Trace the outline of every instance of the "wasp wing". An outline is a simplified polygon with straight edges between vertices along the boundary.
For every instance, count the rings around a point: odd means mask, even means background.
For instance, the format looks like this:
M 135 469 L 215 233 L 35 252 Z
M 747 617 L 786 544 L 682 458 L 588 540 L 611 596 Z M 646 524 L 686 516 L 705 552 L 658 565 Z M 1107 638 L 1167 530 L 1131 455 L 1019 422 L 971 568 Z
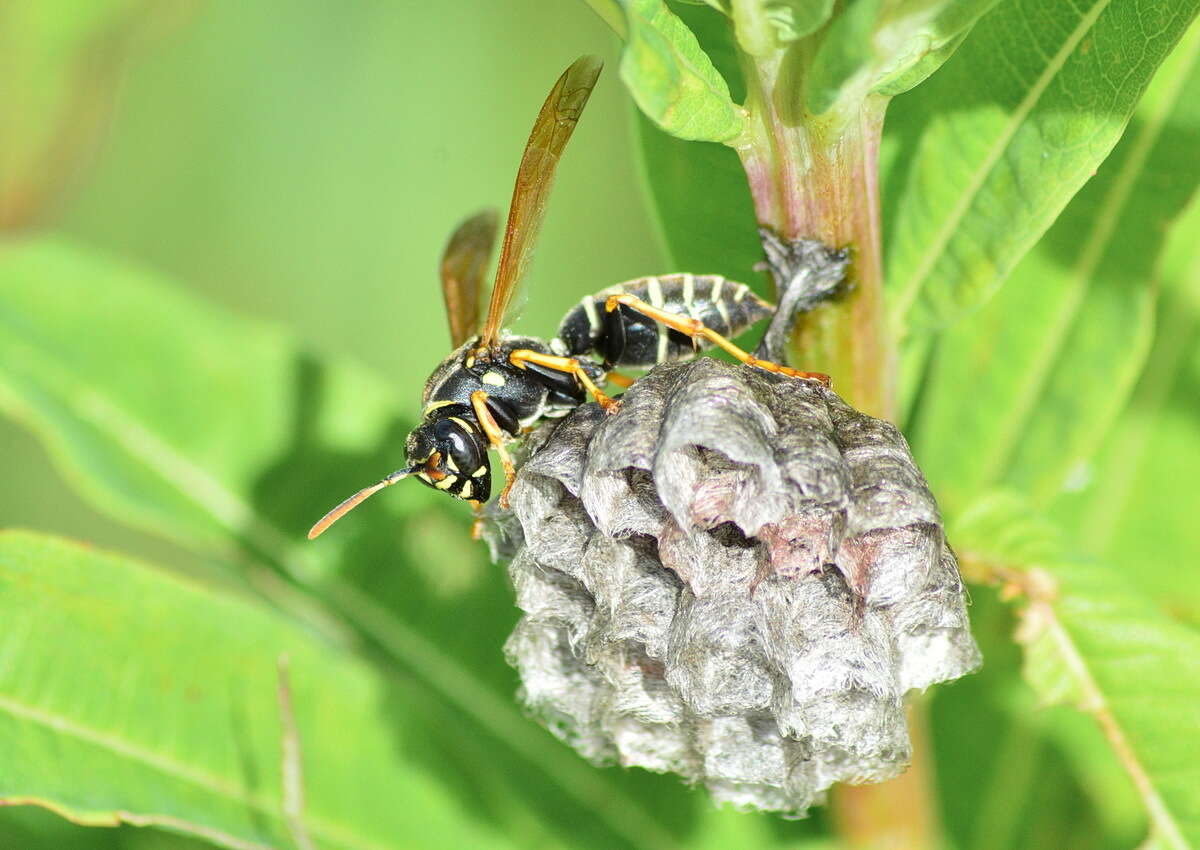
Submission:
M 518 284 L 523 276 L 544 217 L 548 198 L 560 156 L 576 125 L 602 68 L 602 61 L 596 56 L 583 56 L 575 61 L 558 80 L 546 99 L 535 122 L 520 164 L 511 203 L 493 290 L 481 336 L 480 349 L 493 348 L 498 343 L 501 327 Z
M 457 348 L 478 331 L 480 294 L 484 275 L 491 257 L 498 225 L 498 213 L 490 209 L 476 214 L 461 223 L 450 238 L 443 252 L 440 267 L 443 294 L 453 348 Z

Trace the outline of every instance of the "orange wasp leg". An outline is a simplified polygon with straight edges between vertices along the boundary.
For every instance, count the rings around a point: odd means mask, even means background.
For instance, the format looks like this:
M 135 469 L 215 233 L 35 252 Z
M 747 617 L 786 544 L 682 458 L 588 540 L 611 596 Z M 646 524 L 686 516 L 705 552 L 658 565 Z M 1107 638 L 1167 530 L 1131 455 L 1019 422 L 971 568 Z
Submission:
M 499 503 L 501 508 L 508 508 L 508 495 L 515 479 L 515 467 L 510 455 L 504 445 L 504 433 L 495 421 L 486 404 L 488 396 L 484 390 L 477 390 L 471 394 L 471 401 L 473 409 L 483 431 L 488 438 L 491 448 L 497 451 L 500 457 L 505 475 L 505 485 L 499 496 Z
M 577 359 L 550 355 L 526 349 L 518 349 L 511 352 L 509 359 L 511 363 L 519 368 L 525 368 L 524 363 L 530 363 L 550 369 L 574 375 L 605 411 L 614 413 L 620 404 L 601 391 L 594 381 L 590 378 Z
M 635 379 L 631 377 L 618 372 L 609 372 L 606 376 L 606 380 L 622 388 L 628 388 L 632 386 Z
M 470 534 L 472 540 L 477 541 L 482 540 L 485 520 L 483 514 L 484 503 L 477 500 L 467 500 L 474 512 L 474 517 Z
M 830 376 L 820 373 L 799 371 L 783 365 L 757 358 L 738 347 L 722 335 L 704 325 L 701 321 L 662 310 L 628 293 L 612 295 L 606 300 L 605 311 L 612 312 L 619 305 L 623 305 L 691 338 L 704 338 L 744 363 L 768 371 L 799 378 L 818 381 L 827 387 L 831 385 Z

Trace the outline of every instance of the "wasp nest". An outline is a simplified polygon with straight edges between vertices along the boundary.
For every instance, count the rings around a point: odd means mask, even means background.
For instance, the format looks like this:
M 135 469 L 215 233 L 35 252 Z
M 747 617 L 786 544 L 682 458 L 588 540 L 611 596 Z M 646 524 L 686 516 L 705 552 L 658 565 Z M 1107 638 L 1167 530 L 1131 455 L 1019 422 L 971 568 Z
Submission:
M 932 497 L 898 430 L 854 410 L 818 384 L 704 358 L 687 363 L 659 366 L 629 389 L 616 416 L 588 404 L 534 435 L 511 495 L 511 512 L 497 512 L 490 533 L 497 553 L 510 556 L 518 606 L 525 612 L 505 648 L 523 683 L 521 698 L 551 730 L 590 760 L 671 772 L 707 785 L 716 799 L 747 807 L 801 815 L 834 781 L 877 782 L 902 772 L 911 754 L 902 702 L 905 693 L 960 676 L 978 666 L 980 656 L 968 629 L 962 585 Z

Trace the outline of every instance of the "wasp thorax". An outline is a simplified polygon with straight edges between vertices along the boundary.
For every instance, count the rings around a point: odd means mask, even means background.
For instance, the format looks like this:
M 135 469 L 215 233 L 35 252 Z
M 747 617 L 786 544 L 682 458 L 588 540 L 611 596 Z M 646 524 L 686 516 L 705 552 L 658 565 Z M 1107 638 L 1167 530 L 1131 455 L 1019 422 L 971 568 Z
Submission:
M 902 771 L 911 753 L 904 712 L 904 696 L 973 670 L 980 656 L 968 629 L 963 590 L 935 503 L 898 430 L 851 408 L 821 385 L 703 358 L 687 364 L 658 366 L 630 388 L 615 416 L 588 405 L 534 434 L 511 494 L 512 511 L 491 508 L 490 540 L 508 555 L 522 617 L 505 649 L 523 679 L 522 698 L 551 729 L 591 760 L 668 771 L 707 785 L 718 800 L 796 815 L 821 800 L 832 782 L 882 781 Z
M 424 422 L 409 434 L 406 450 L 408 462 L 414 476 L 427 485 L 461 499 L 486 501 L 490 494 L 490 472 L 487 461 L 487 444 L 478 427 L 468 419 L 453 415 L 444 415 Z

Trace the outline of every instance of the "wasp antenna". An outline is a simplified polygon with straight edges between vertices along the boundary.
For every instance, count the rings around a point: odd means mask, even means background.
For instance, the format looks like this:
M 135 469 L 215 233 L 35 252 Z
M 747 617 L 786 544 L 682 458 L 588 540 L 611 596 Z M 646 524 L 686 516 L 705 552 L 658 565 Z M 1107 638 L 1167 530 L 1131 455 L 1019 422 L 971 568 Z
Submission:
M 309 540 L 315 539 L 339 519 L 373 494 L 411 475 L 418 467 L 408 467 L 394 472 L 375 484 L 365 487 L 340 503 L 320 519 L 309 531 L 307 535 Z

